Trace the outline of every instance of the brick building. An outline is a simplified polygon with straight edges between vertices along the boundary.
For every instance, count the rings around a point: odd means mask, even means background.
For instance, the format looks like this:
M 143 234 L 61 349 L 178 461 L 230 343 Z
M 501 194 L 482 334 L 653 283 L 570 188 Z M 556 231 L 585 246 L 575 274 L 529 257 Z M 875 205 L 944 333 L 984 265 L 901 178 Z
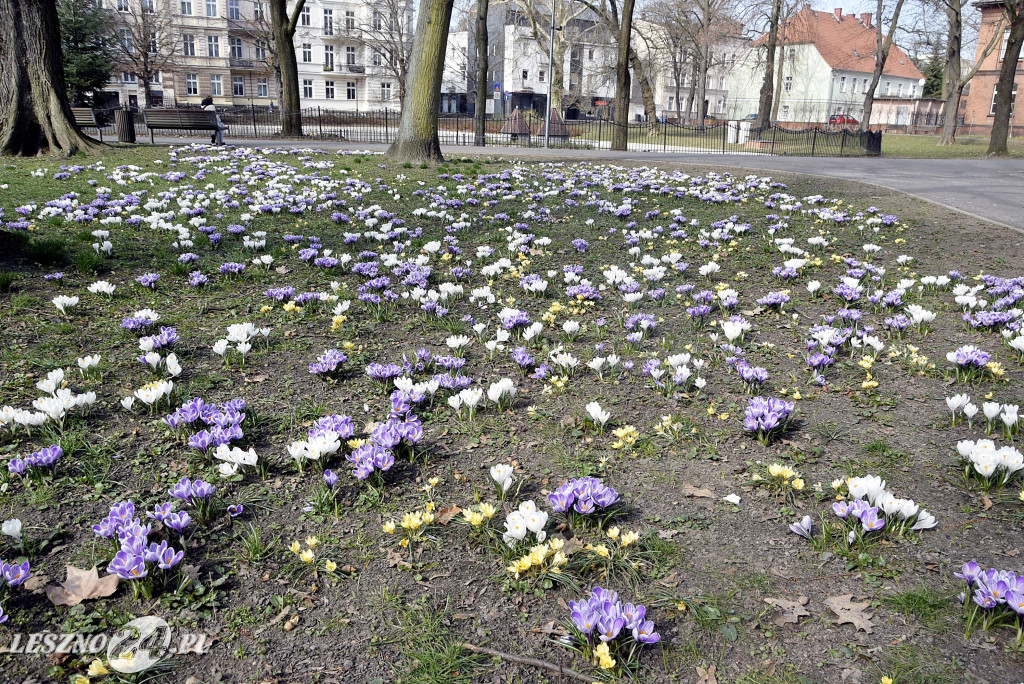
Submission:
M 1007 22 L 1002 21 L 1002 36 L 997 37 L 998 45 L 985 57 L 981 67 L 970 82 L 970 89 L 964 114 L 964 127 L 973 133 L 986 134 L 991 131 L 994 114 L 994 104 L 997 84 L 1004 61 L 1009 30 L 1006 26 Z M 982 18 L 978 41 L 979 46 L 989 45 L 995 31 L 1000 28 L 1000 20 L 1005 10 L 1002 2 L 983 0 L 975 4 L 981 10 Z M 1024 135 L 1024 112 L 1022 108 L 1012 107 L 1010 121 L 1012 137 Z M 1019 89 L 1024 88 L 1024 58 L 1020 59 L 1017 64 L 1013 94 L 1015 98 Z M 984 52 L 981 46 L 978 53 Z

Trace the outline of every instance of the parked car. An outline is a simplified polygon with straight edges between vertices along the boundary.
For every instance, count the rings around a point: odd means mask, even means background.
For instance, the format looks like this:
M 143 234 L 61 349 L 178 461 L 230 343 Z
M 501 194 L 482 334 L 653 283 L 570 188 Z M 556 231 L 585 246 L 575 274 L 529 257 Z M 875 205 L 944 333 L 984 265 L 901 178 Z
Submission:
M 857 119 L 847 114 L 834 114 L 829 117 L 828 125 L 856 125 L 860 123 Z
M 751 113 L 744 117 L 745 120 L 754 120 L 757 118 L 758 114 L 756 113 Z

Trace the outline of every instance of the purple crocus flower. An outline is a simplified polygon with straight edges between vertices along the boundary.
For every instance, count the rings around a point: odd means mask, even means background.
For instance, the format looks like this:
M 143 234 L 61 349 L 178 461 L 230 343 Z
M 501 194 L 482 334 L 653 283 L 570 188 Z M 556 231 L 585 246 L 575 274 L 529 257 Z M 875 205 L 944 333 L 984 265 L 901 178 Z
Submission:
M 885 524 L 885 520 L 878 517 L 878 509 L 873 507 L 864 511 L 860 517 L 860 519 L 863 529 L 867 532 L 881 530 Z
M 20 564 L 14 564 L 0 563 L 0 572 L 7 583 L 9 587 L 15 587 L 21 584 L 31 577 L 30 566 L 30 562 L 26 561 Z
M 145 565 L 145 560 L 143 556 L 122 550 L 117 553 L 114 558 L 108 566 L 107 570 L 109 574 L 115 574 L 122 579 L 129 580 L 141 579 L 148 575 L 148 571 Z
M 191 518 L 187 512 L 182 512 L 178 513 L 173 513 L 167 516 L 163 522 L 168 527 L 182 534 L 184 530 L 191 522 Z
M 338 481 L 338 476 L 329 469 L 324 471 L 323 479 L 326 485 L 331 488 L 335 487 Z
M 241 515 L 244 511 L 244 506 L 241 504 L 234 504 L 227 506 L 227 513 L 231 518 L 235 518 Z
M 812 519 L 808 514 L 799 521 L 790 525 L 790 530 L 794 533 L 808 540 L 812 540 L 813 524 Z
M 660 641 L 660 635 L 654 631 L 654 623 L 650 619 L 632 628 L 632 634 L 635 640 L 639 643 L 650 644 Z

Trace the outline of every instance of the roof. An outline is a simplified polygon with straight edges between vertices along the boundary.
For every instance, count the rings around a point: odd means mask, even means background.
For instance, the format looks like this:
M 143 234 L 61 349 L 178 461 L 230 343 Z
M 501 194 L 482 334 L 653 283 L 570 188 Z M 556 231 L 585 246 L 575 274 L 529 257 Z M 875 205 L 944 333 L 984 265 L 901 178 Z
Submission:
M 871 14 L 863 14 L 860 19 L 854 14 L 842 15 L 841 10 L 831 12 L 815 11 L 806 6 L 785 22 L 784 45 L 808 43 L 813 45 L 831 69 L 867 73 L 874 73 L 875 63 L 874 54 L 876 43 L 875 28 L 870 24 Z M 890 76 L 914 79 L 922 79 L 923 75 L 904 51 L 893 43 L 882 74 Z M 753 44 L 758 45 L 767 43 L 767 35 L 761 37 Z

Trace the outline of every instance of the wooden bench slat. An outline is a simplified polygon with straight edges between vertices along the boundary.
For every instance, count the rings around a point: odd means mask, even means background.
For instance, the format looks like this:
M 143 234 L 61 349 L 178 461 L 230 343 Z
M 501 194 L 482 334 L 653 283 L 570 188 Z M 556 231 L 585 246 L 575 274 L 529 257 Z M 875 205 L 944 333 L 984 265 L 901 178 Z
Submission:
M 146 126 L 150 129 L 152 143 L 154 129 L 202 130 L 217 131 L 216 113 L 202 110 L 162 109 L 144 109 Z
M 96 116 L 95 110 L 87 107 L 72 107 L 72 112 L 76 125 L 80 128 L 96 128 L 99 134 L 101 142 L 103 141 L 103 133 L 102 128 Z

